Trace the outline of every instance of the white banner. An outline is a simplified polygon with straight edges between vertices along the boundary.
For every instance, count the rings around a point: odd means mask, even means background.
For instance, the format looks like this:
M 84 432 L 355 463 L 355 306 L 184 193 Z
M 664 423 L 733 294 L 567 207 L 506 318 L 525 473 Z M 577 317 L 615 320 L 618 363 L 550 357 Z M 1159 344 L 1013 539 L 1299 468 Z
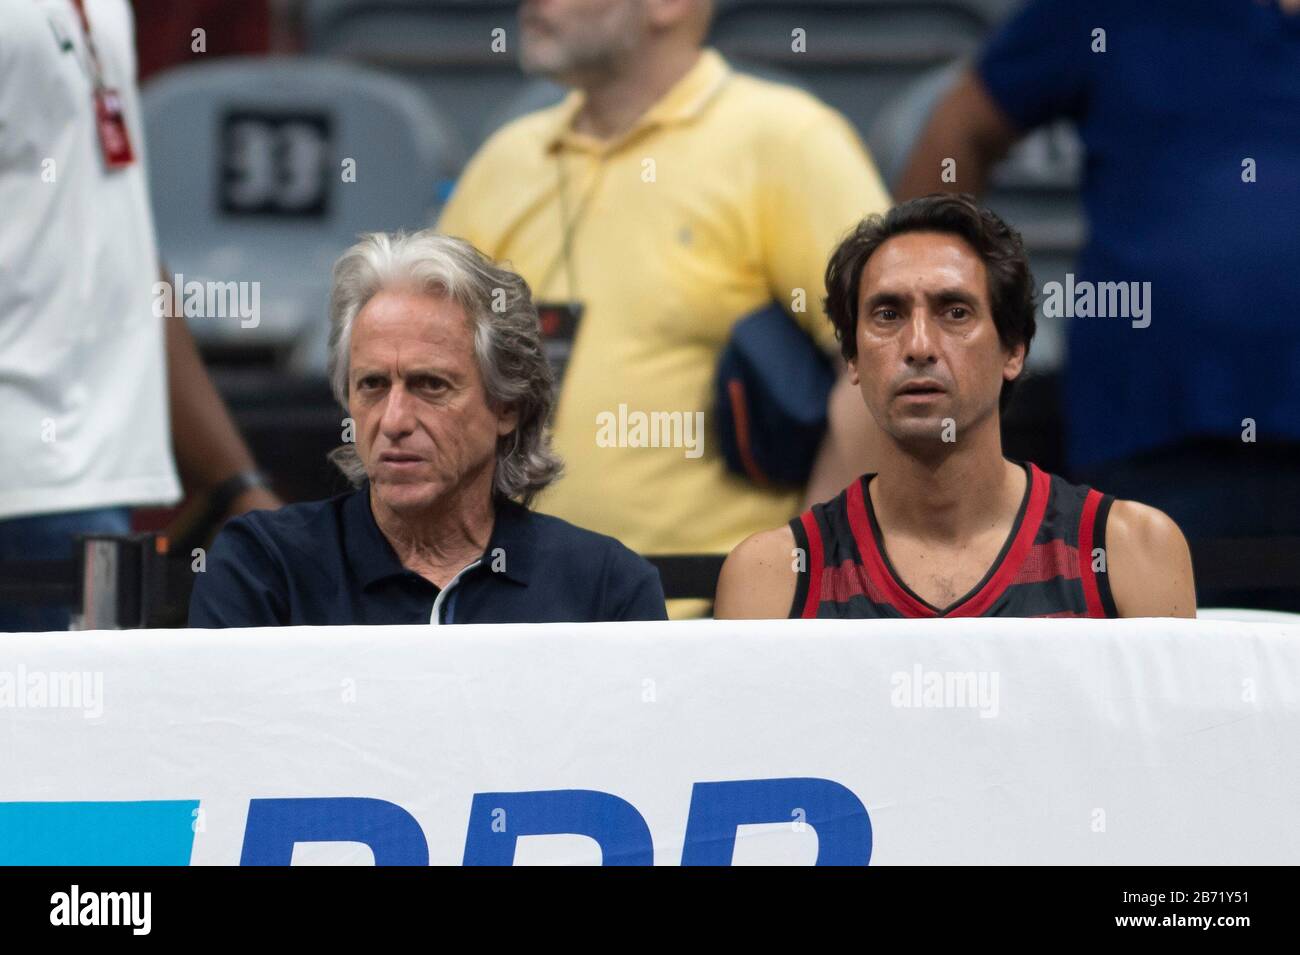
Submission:
M 6 636 L 0 643 L 0 863 L 598 863 L 1002 863 L 1169 864 L 1300 863 L 1300 625 L 1211 621 L 942 620 L 883 622 L 806 621 L 105 632 Z

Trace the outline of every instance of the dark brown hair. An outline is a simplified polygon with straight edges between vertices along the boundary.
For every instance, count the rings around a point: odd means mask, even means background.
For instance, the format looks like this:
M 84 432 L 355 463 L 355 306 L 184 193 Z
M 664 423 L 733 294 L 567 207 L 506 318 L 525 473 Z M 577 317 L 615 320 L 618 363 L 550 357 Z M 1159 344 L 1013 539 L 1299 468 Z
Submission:
M 978 205 L 971 195 L 938 193 L 897 204 L 883 216 L 875 215 L 863 220 L 839 245 L 829 261 L 825 275 L 825 311 L 834 326 L 844 359 L 856 358 L 856 333 L 861 276 L 868 260 L 886 240 L 909 232 L 937 232 L 959 236 L 973 248 L 985 265 L 992 314 L 1000 341 L 1007 349 L 1023 343 L 1027 353 L 1036 330 L 1034 283 L 1020 235 L 994 213 Z M 1014 382 L 1003 382 L 999 406 L 1005 410 Z

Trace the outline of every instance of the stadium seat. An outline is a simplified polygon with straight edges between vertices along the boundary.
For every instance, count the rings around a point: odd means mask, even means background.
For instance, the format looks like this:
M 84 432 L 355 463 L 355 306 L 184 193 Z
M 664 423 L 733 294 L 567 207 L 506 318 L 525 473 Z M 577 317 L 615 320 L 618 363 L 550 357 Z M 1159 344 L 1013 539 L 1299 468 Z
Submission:
M 454 123 L 463 141 L 472 152 L 493 127 L 484 119 L 500 111 L 501 104 L 516 99 L 528 82 L 518 67 L 516 46 L 517 26 L 517 0 L 306 0 L 303 5 L 305 44 L 310 53 L 350 59 L 397 73 L 419 86 Z
M 1073 266 L 1084 239 L 1085 230 L 1078 193 L 1082 167 L 1082 147 L 1070 123 L 1061 123 L 1030 133 L 992 172 L 985 202 L 1022 233 L 1039 290 L 1046 282 L 1060 281 Z M 880 112 L 867 134 L 867 142 L 891 190 L 895 188 L 910 155 L 934 107 L 967 65 L 963 60 L 923 74 Z M 1028 364 L 1036 372 L 1051 372 L 1061 366 L 1065 349 L 1060 319 L 1044 319 L 1040 310 L 1038 331 Z
M 440 185 L 451 180 L 464 161 L 464 151 L 450 126 L 416 89 L 389 75 L 338 62 L 309 58 L 234 58 L 165 72 L 145 88 L 143 99 L 149 149 L 151 192 L 162 258 L 169 274 L 181 273 L 185 282 L 260 282 L 258 324 L 209 316 L 189 318 L 195 337 L 209 354 L 270 354 L 277 364 L 308 374 L 324 371 L 327 299 L 332 262 L 362 231 L 423 228 L 431 221 Z M 355 181 L 348 180 L 347 160 L 355 160 Z
M 718 5 L 710 40 L 722 52 L 733 59 L 780 68 L 801 78 L 813 92 L 843 113 L 865 134 L 880 108 L 929 71 L 974 52 L 992 24 L 980 4 L 967 0 L 760 0 L 726 0 Z M 803 30 L 804 50 L 796 50 L 794 30 Z

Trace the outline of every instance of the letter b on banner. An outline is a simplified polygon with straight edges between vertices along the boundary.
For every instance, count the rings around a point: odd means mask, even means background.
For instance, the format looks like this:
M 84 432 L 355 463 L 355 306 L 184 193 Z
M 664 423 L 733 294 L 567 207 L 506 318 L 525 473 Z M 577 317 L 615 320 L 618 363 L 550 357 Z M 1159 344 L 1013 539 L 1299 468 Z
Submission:
M 353 797 L 330 797 L 326 798 L 282 798 L 254 799 L 250 801 L 240 865 L 290 865 L 295 844 L 299 842 L 360 842 L 372 849 L 376 865 L 400 865 L 427 866 L 429 862 L 427 842 L 417 821 L 402 807 L 381 799 Z
M 741 825 L 789 823 L 796 810 L 805 813 L 800 822 L 813 828 L 818 838 L 817 865 L 867 865 L 872 847 L 872 830 L 867 810 L 853 792 L 839 783 L 819 778 L 768 779 L 695 783 L 692 795 L 681 865 L 727 866 L 732 865 L 737 829 Z
M 642 816 L 630 803 L 612 794 L 589 790 L 556 790 L 507 793 L 476 793 L 472 803 L 463 861 L 464 865 L 508 866 L 513 865 L 518 837 L 522 836 L 572 834 L 587 836 L 597 842 L 602 849 L 602 865 L 653 865 L 653 848 L 650 831 Z M 502 809 L 508 822 L 504 828 L 493 826 L 494 813 Z

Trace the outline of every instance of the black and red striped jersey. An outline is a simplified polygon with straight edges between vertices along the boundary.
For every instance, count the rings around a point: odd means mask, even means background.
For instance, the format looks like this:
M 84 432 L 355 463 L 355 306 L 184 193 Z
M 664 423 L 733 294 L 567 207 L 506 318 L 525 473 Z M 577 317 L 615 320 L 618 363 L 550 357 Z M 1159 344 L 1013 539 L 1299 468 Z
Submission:
M 946 608 L 935 607 L 916 594 L 900 579 L 889 561 L 867 488 L 873 474 L 864 475 L 831 500 L 815 506 L 790 522 L 797 546 L 808 558 L 799 574 L 790 616 L 812 618 L 901 618 L 994 616 L 1017 617 L 1117 617 L 1104 561 L 1105 527 L 1113 497 L 1088 487 L 1072 484 L 1031 464 L 1023 464 L 1029 475 L 1026 492 L 1007 540 L 985 577 L 971 591 Z

